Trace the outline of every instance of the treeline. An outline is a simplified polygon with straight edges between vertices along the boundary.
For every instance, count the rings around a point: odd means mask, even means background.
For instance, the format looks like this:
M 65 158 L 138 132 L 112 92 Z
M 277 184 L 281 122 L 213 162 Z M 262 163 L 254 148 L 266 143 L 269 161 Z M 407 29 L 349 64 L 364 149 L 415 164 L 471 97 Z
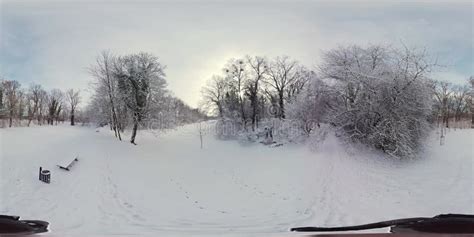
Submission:
M 135 144 L 137 131 L 141 128 L 158 129 L 165 129 L 174 127 L 181 124 L 194 122 L 207 117 L 198 110 L 191 108 L 179 99 L 173 96 L 167 88 L 167 84 L 165 78 L 165 67 L 154 55 L 147 53 L 142 53 L 119 56 L 106 52 L 102 52 L 97 59 L 95 64 L 91 66 L 89 70 L 94 79 L 93 87 L 94 91 L 92 98 L 91 103 L 88 107 L 88 114 L 92 121 L 100 125 L 109 125 L 111 130 L 113 130 L 116 137 L 121 141 L 124 132 L 127 128 L 131 128 L 130 142 Z
M 261 119 L 270 116 L 267 112 L 271 111 L 270 115 L 276 118 L 284 119 L 286 116 L 286 105 L 294 99 L 304 89 L 306 85 L 315 74 L 296 61 L 286 56 L 276 58 L 271 60 L 258 56 L 247 56 L 240 59 L 230 59 L 223 70 L 223 74 L 213 76 L 202 90 L 203 99 L 201 107 L 211 113 L 217 114 L 219 118 L 233 118 L 240 123 L 243 129 L 251 128 L 253 131 L 258 127 L 258 123 Z
M 288 57 L 280 57 L 269 59 L 259 56 L 247 56 L 243 58 L 229 60 L 221 74 L 214 75 L 202 90 L 203 98 L 202 107 L 217 115 L 222 121 L 231 122 L 232 127 L 240 133 L 260 133 L 259 122 L 269 120 L 276 120 L 288 123 L 302 134 L 310 135 L 321 123 L 328 124 L 335 129 L 337 134 L 345 139 L 366 144 L 396 157 L 410 157 L 416 155 L 422 140 L 430 130 L 431 125 L 441 117 L 447 119 L 444 123 L 449 126 L 447 121 L 453 116 L 460 119 L 473 114 L 472 101 L 472 78 L 470 86 L 456 87 L 456 92 L 444 92 L 444 82 L 435 82 L 429 78 L 430 74 L 437 66 L 435 62 L 431 62 L 424 50 L 410 49 L 406 47 L 395 48 L 376 45 L 367 47 L 353 46 L 341 47 L 324 52 L 321 63 L 312 71 Z
M 0 81 L 0 127 L 25 126 L 29 126 L 33 123 L 39 125 L 47 124 L 52 125 L 69 120 L 71 125 L 75 125 L 78 115 L 77 107 L 80 102 L 80 94 L 79 90 L 70 89 L 64 92 L 58 89 L 54 89 L 50 91 L 45 90 L 41 85 L 32 83 L 28 88 L 23 88 L 19 82 L 14 80 L 8 80 L 4 79 Z M 83 121 L 82 115 L 79 120 Z
M 458 85 L 443 81 L 435 81 L 433 85 L 435 100 L 434 112 L 436 116 L 436 121 L 438 125 L 447 128 L 454 127 L 450 123 L 454 123 L 454 126 L 460 126 L 456 123 L 463 121 L 470 121 L 471 127 L 474 128 L 474 113 L 472 113 L 474 104 L 473 99 L 474 78 L 472 75 L 465 85 Z
M 19 82 L 11 80 L 2 80 L 0 86 L 0 119 L 2 127 L 23 126 L 29 126 L 33 123 L 40 125 L 46 124 L 53 125 L 67 121 L 74 126 L 76 122 L 91 123 L 101 126 L 110 126 L 118 139 L 122 140 L 122 135 L 127 129 L 131 130 L 131 143 L 135 144 L 138 129 L 169 129 L 181 125 L 207 119 L 207 117 L 197 109 L 192 108 L 176 97 L 168 90 L 165 78 L 165 66 L 160 63 L 158 58 L 148 53 L 142 53 L 119 56 L 113 55 L 108 52 L 102 52 L 88 71 L 94 79 L 92 84 L 93 94 L 89 104 L 79 111 L 78 106 L 81 101 L 80 91 L 71 89 L 64 92 L 58 89 L 48 91 L 38 84 L 32 84 L 27 88 L 22 88 Z

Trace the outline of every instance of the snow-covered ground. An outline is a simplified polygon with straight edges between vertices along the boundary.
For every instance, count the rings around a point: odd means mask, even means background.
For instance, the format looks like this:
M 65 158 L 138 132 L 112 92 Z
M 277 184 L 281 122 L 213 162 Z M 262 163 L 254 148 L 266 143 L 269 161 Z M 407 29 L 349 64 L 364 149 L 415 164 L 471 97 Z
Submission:
M 306 225 L 330 226 L 358 224 L 395 218 L 418 216 L 432 216 L 442 213 L 474 213 L 473 200 L 474 130 L 451 130 L 447 135 L 445 145 L 441 147 L 434 137 L 428 142 L 426 150 L 419 159 L 410 161 L 389 161 L 378 153 L 344 149 L 332 135 L 317 150 L 312 152 L 304 145 L 288 145 L 272 148 L 260 144 L 242 145 L 234 141 L 220 141 L 207 134 L 204 138 L 204 149 L 200 149 L 197 125 L 189 125 L 156 137 L 150 132 L 140 132 L 137 146 L 116 140 L 107 129 L 96 130 L 91 128 L 63 126 L 1 129 L 0 178 L 0 214 L 18 215 L 26 219 L 39 219 L 49 221 L 54 234 L 151 234 L 185 234 L 200 235 L 217 234 L 284 233 L 291 227 Z M 52 181 L 49 185 L 38 181 L 38 166 L 52 170 Z M 72 160 L 77 154 L 80 160 L 69 173 L 54 166 L 64 160 Z

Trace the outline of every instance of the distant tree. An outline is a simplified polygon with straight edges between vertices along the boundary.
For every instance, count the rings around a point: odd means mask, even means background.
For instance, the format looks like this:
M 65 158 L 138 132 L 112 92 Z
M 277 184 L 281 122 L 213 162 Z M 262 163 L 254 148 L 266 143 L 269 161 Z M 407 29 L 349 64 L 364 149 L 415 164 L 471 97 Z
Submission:
M 434 93 L 438 107 L 442 120 L 442 126 L 446 126 L 447 129 L 449 126 L 449 120 L 450 112 L 449 107 L 451 103 L 451 96 L 453 92 L 452 89 L 452 84 L 448 82 L 442 81 L 436 81 L 434 85 Z
M 474 76 L 471 76 L 468 81 L 469 83 L 470 88 L 467 99 L 468 106 L 471 114 L 471 128 L 474 128 Z
M 25 95 L 26 95 L 25 91 L 24 90 L 20 88 L 17 93 L 18 103 L 18 110 L 17 114 L 18 122 L 19 126 L 21 126 L 21 122 L 24 116 L 25 109 L 27 101 L 26 99 L 27 99 Z
M 48 98 L 48 105 L 47 103 L 48 109 L 48 124 L 50 125 L 54 125 L 55 120 L 57 123 L 59 116 L 60 111 L 61 113 L 62 107 L 63 93 L 58 89 L 54 89 L 49 93 Z
M 249 98 L 252 111 L 251 117 L 252 131 L 255 131 L 256 127 L 258 127 L 259 99 L 259 94 L 261 89 L 260 86 L 260 82 L 264 80 L 265 75 L 267 75 L 268 70 L 268 66 L 265 58 L 257 56 L 253 57 L 247 56 L 246 59 L 250 69 L 250 75 L 246 85 L 246 90 Z
M 9 123 L 9 127 L 12 127 L 13 123 L 13 118 L 17 115 L 18 111 L 18 106 L 20 98 L 19 92 L 21 85 L 18 81 L 6 80 L 2 82 L 6 100 L 5 104 L 6 109 L 8 112 Z
M 28 96 L 28 101 L 27 105 L 28 109 L 28 126 L 30 126 L 31 122 L 34 118 L 38 116 L 39 111 L 40 107 L 40 103 L 44 92 L 41 86 L 41 85 L 36 84 L 32 84 L 29 89 Z
M 468 105 L 467 100 L 466 100 L 469 94 L 469 88 L 466 84 L 465 86 L 457 86 L 453 88 L 453 97 L 454 117 L 455 121 L 457 122 L 461 120 L 461 116 L 468 110 Z
M 299 77 L 299 66 L 297 61 L 293 60 L 286 56 L 275 58 L 270 64 L 269 71 L 268 69 L 269 78 L 266 82 L 275 90 L 278 99 L 279 113 L 279 118 L 285 118 L 285 93 L 290 85 L 292 85 Z
M 217 115 L 222 119 L 224 115 L 224 103 L 225 95 L 227 87 L 227 83 L 223 77 L 219 76 L 212 76 L 212 78 L 207 82 L 206 86 L 202 88 L 201 92 L 203 97 L 202 106 L 205 110 L 212 112 L 217 112 Z
M 75 124 L 75 112 L 77 107 L 80 102 L 80 94 L 79 96 L 80 91 L 78 90 L 74 91 L 74 89 L 69 89 L 66 93 L 67 102 L 68 102 L 70 110 L 70 122 L 71 126 L 74 126 Z
M 232 97 L 236 96 L 238 100 L 238 105 L 240 114 L 240 118 L 245 129 L 246 121 L 246 115 L 245 110 L 244 95 L 245 85 L 248 78 L 248 73 L 246 68 L 246 64 L 244 59 L 230 59 L 224 69 L 225 77 L 230 83 L 227 85 L 230 87 L 227 93 L 227 103 L 231 102 L 233 103 Z M 234 105 L 229 106 L 233 107 Z
M 294 81 L 287 86 L 286 93 L 286 99 L 287 103 L 290 103 L 293 99 L 293 98 L 304 90 L 309 82 L 314 78 L 316 77 L 315 71 L 311 71 L 302 66 L 300 66 L 299 70 L 299 74 Z
M 298 125 L 303 132 L 308 135 L 322 122 L 328 122 L 323 120 L 328 112 L 328 105 L 332 97 L 330 93 L 330 87 L 321 80 L 313 75 L 314 77 L 308 80 L 308 85 L 303 90 L 296 94 L 287 107 L 287 116 L 294 121 L 299 121 Z
M 37 121 L 39 125 L 41 125 L 43 124 L 48 111 L 48 103 L 49 97 L 48 99 L 48 94 L 45 90 L 41 89 L 38 93 L 38 97 L 39 99 L 38 104 Z
M 3 80 L 0 80 L 0 113 L 1 113 L 4 107 L 4 103 L 3 100 L 4 102 L 3 96 L 4 98 L 4 85 Z

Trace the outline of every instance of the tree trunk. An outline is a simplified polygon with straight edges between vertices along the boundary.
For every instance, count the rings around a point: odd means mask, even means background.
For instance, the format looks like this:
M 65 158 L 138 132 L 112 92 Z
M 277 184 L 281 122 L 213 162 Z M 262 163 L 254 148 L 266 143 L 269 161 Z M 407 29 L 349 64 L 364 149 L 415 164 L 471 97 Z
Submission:
M 471 113 L 471 128 L 474 128 L 474 113 Z
M 239 94 L 239 98 L 241 110 L 241 114 L 242 120 L 244 124 L 244 128 L 246 131 L 246 120 L 244 106 L 243 101 L 240 95 Z
M 109 92 L 109 97 L 111 105 L 112 119 L 112 126 L 115 133 L 115 135 L 121 142 L 121 138 L 120 131 L 118 126 L 118 122 L 117 115 L 116 115 L 114 103 L 112 95 Z
M 138 126 L 138 121 L 135 120 L 134 123 L 132 131 L 131 140 L 130 142 L 135 145 L 136 145 L 135 140 L 137 132 Z
M 71 126 L 74 126 L 75 124 L 74 118 L 74 114 L 72 113 L 70 118 L 71 124 Z
M 254 95 L 252 99 L 252 110 L 253 108 L 252 113 L 252 131 L 255 131 L 256 125 L 257 109 L 258 103 L 257 99 L 257 95 Z
M 284 119 L 285 118 L 284 103 L 284 92 L 285 91 L 281 90 L 279 92 L 279 104 L 280 110 L 279 112 L 280 118 Z
M 13 127 L 12 126 L 13 119 L 11 114 L 9 117 L 9 127 Z

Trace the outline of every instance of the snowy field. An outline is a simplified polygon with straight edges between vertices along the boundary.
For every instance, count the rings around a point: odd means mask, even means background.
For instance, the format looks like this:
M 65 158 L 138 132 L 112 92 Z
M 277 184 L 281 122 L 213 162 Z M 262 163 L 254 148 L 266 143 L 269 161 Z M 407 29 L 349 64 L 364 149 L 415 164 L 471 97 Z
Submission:
M 343 149 L 334 137 L 329 136 L 316 152 L 302 145 L 288 145 L 272 148 L 259 144 L 242 145 L 234 141 L 219 141 L 208 135 L 204 137 L 204 149 L 200 149 L 197 125 L 189 125 L 159 136 L 142 131 L 137 138 L 138 146 L 116 140 L 107 129 L 96 130 L 92 128 L 64 126 L 55 127 L 13 128 L 0 130 L 1 147 L 0 214 L 18 215 L 26 219 L 38 219 L 50 221 L 53 234 L 151 234 L 191 235 L 228 234 L 251 234 L 285 233 L 289 228 L 304 225 L 332 226 L 358 224 L 395 218 L 418 216 L 432 216 L 443 213 L 473 213 L 473 190 L 474 130 L 449 130 L 444 147 L 434 137 L 428 142 L 426 150 L 419 159 L 405 162 L 387 160 L 377 153 Z M 52 170 L 52 183 L 47 185 L 38 180 L 38 166 Z M 69 173 L 54 166 L 64 160 L 72 160 L 77 154 L 80 160 Z

